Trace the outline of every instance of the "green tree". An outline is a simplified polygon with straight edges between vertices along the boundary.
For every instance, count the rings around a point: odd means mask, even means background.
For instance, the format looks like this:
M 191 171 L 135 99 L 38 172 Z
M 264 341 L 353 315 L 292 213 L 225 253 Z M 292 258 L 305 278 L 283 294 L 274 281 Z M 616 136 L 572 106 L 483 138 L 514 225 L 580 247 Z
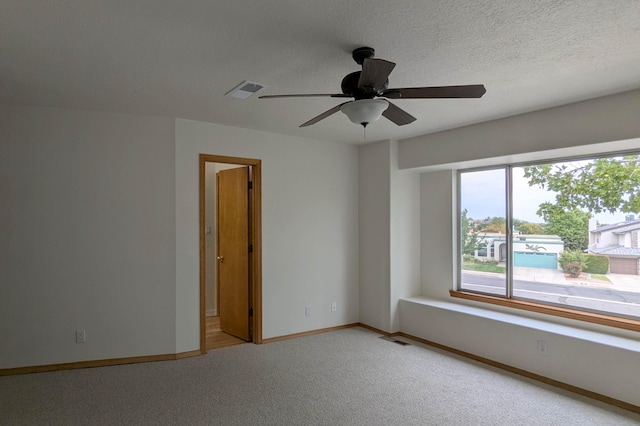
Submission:
M 561 253 L 558 260 L 564 273 L 568 274 L 573 277 L 578 277 L 584 269 L 585 270 L 588 266 L 588 261 L 587 255 L 580 251 L 565 250 L 565 251 Z
M 552 215 L 558 215 L 560 211 L 580 209 L 595 213 L 607 212 L 612 213 L 619 211 L 629 213 L 635 213 L 640 212 L 640 158 L 637 154 L 622 157 L 602 158 L 593 160 L 531 166 L 524 167 L 526 177 L 530 186 L 538 185 L 556 193 L 555 203 L 543 203 L 537 213 L 542 216 L 546 212 Z
M 627 156 L 604 158 L 592 160 L 530 166 L 524 168 L 524 175 L 530 186 L 537 185 L 555 193 L 555 203 L 547 202 L 541 204 L 537 212 L 548 223 L 547 232 L 561 236 L 567 250 L 582 250 L 588 246 L 588 221 L 591 213 L 614 212 L 635 213 L 640 212 L 640 155 L 627 155 Z
M 461 213 L 460 225 L 461 243 L 462 254 L 473 255 L 475 251 L 480 247 L 480 243 L 477 231 L 470 225 L 470 221 L 468 217 L 468 210 L 464 209 Z
M 581 251 L 575 251 L 566 249 L 559 255 L 558 261 L 561 267 L 564 268 L 566 264 L 575 263 L 579 265 L 583 269 L 587 268 L 588 264 L 588 256 Z
M 565 246 L 565 250 L 580 251 L 586 249 L 589 243 L 588 232 L 588 224 L 590 217 L 590 213 L 575 209 L 566 211 L 559 209 L 554 208 L 543 211 L 543 218 L 547 224 L 546 229 L 546 233 L 557 235 L 561 238 Z
M 535 223 L 524 223 L 519 226 L 515 228 L 523 234 L 542 234 L 545 232 L 543 226 L 539 224 Z
M 514 229 L 518 229 L 521 226 L 527 223 L 525 220 L 522 220 L 517 218 L 513 218 L 512 221 L 512 225 Z
M 506 219 L 503 217 L 489 217 L 484 220 L 484 222 L 479 228 L 479 230 L 484 232 L 499 233 L 506 234 Z

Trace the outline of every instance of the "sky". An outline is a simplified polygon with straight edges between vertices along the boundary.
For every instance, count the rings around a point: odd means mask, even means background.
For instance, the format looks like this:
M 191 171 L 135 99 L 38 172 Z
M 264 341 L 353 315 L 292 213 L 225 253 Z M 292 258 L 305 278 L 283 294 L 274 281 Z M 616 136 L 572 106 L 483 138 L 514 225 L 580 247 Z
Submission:
M 468 218 L 483 219 L 487 217 L 505 217 L 505 173 L 504 169 L 462 173 L 461 178 L 461 207 L 468 210 Z M 530 187 L 524 175 L 524 169 L 520 167 L 513 167 L 513 218 L 535 223 L 543 223 L 543 219 L 535 214 L 540 204 L 546 201 L 555 202 L 555 193 L 535 186 Z M 610 214 L 602 213 L 595 216 L 601 224 L 610 224 L 624 221 L 627 214 L 623 213 Z

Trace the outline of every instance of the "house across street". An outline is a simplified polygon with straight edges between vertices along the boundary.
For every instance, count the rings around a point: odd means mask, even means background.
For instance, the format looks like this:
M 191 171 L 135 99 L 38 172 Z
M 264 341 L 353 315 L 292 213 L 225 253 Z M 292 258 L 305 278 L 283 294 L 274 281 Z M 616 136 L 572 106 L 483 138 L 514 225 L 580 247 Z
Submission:
M 560 237 L 553 235 L 528 235 L 520 234 L 513 236 L 513 240 L 514 266 L 525 267 L 557 269 L 558 265 L 557 261 L 560 253 L 564 250 L 564 244 Z M 506 235 L 497 233 L 495 234 L 488 233 L 486 234 L 479 234 L 478 238 L 481 242 L 481 248 L 477 250 L 474 257 L 480 260 L 502 262 L 507 258 Z
M 624 222 L 598 227 L 596 225 L 596 220 L 592 218 L 589 222 L 589 244 L 588 251 L 591 253 L 609 256 L 610 272 L 616 274 L 623 274 L 638 275 L 640 270 L 640 244 L 638 236 L 640 229 L 640 219 L 635 219 L 634 215 L 628 215 Z

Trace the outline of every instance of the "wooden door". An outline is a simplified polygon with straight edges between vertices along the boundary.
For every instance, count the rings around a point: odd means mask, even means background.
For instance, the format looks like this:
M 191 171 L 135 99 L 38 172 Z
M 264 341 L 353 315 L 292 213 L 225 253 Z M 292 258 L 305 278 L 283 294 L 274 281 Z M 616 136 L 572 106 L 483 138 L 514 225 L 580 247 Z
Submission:
M 249 167 L 234 168 L 217 172 L 217 260 L 219 299 L 220 328 L 224 332 L 245 340 L 250 340 L 249 323 L 250 294 L 249 287 Z

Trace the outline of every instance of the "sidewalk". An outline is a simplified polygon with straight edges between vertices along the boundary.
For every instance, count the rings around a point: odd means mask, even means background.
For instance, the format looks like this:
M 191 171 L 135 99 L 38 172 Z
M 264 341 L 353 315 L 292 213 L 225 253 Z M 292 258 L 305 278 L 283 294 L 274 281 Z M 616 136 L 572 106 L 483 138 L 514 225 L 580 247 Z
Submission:
M 525 267 L 514 267 L 513 274 L 514 280 L 519 280 L 540 282 L 556 284 L 571 285 L 577 285 L 576 282 L 569 281 L 561 270 L 557 270 L 541 268 Z
M 636 275 L 614 274 L 605 274 L 610 282 L 587 278 L 590 274 L 583 274 L 578 278 L 566 277 L 563 271 L 559 269 L 555 270 L 551 269 L 524 267 L 514 267 L 514 279 L 526 280 L 531 281 L 558 284 L 599 288 L 604 288 L 613 289 L 621 291 L 640 292 L 640 276 Z
M 608 279 L 612 282 L 611 288 L 623 291 L 640 292 L 640 275 L 613 274 L 610 273 L 606 275 Z

